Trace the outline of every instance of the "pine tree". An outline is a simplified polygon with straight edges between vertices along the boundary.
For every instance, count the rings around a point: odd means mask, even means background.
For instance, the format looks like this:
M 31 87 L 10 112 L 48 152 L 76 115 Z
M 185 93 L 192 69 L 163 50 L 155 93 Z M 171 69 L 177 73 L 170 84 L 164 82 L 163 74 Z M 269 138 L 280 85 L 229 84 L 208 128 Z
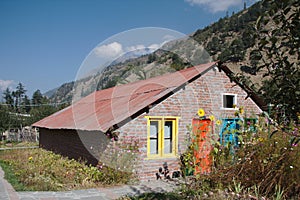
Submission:
M 8 104 L 12 109 L 14 102 L 13 98 L 12 93 L 9 88 L 6 88 L 6 89 L 3 94 L 3 98 L 5 99 L 5 103 Z
M 39 89 L 37 90 L 33 93 L 32 100 L 31 99 L 32 104 L 37 106 L 38 105 L 42 104 L 43 96 L 40 91 Z

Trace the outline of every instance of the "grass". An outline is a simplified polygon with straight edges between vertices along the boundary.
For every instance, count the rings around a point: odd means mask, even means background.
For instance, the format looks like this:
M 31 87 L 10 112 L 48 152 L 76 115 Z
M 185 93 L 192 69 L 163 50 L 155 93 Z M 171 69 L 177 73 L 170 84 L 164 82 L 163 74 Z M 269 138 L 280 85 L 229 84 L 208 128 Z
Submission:
M 39 146 L 38 142 L 16 142 L 4 141 L 0 141 L 0 148 L 6 148 L 21 147 L 30 147 Z
M 1 165 L 5 173 L 6 178 L 17 191 L 64 191 L 97 187 L 106 185 L 127 184 L 131 179 L 131 174 L 106 167 L 102 167 L 101 171 L 98 167 L 88 166 L 83 162 L 79 162 L 73 159 L 69 159 L 64 157 L 42 149 L 18 149 L 16 150 L 10 150 L 0 151 L 0 157 Z
M 10 183 L 11 183 L 16 191 L 22 191 L 26 190 L 26 188 L 18 179 L 11 168 L 11 167 L 7 162 L 0 160 L 0 165 L 3 170 L 5 173 L 5 174 L 4 178 Z

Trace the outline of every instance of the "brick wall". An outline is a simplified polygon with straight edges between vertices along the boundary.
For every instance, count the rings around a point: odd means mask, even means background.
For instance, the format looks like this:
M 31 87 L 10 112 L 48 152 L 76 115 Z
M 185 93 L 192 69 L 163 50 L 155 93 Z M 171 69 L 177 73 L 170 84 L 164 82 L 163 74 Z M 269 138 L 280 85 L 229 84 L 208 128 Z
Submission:
M 243 106 L 246 112 L 249 116 L 261 113 L 260 108 L 249 98 L 245 100 L 247 94 L 238 86 L 233 82 L 232 84 L 224 72 L 220 72 L 212 69 L 203 76 L 192 82 L 160 103 L 151 108 L 148 113 L 144 113 L 126 124 L 119 129 L 121 139 L 126 141 L 135 140 L 139 141 L 141 154 L 140 154 L 138 166 L 136 170 L 138 175 L 141 180 L 155 179 L 155 174 L 165 161 L 167 162 L 171 171 L 179 170 L 179 155 L 177 158 L 159 159 L 147 159 L 147 120 L 144 116 L 175 116 L 182 117 L 179 119 L 178 138 L 178 155 L 186 150 L 186 141 L 188 133 L 187 126 L 191 124 L 193 118 L 197 118 L 197 112 L 199 108 L 204 108 L 207 117 L 212 114 L 217 118 L 225 118 L 234 116 L 234 110 L 226 110 L 222 109 L 222 93 L 230 93 L 237 94 L 237 106 Z

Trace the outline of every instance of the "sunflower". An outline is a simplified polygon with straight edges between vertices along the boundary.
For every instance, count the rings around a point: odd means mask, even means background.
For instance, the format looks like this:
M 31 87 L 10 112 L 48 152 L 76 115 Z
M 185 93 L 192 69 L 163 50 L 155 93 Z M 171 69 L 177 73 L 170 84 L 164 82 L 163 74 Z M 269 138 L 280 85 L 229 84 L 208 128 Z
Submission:
M 203 117 L 205 114 L 205 112 L 202 108 L 198 110 L 198 115 L 199 117 Z
M 239 113 L 242 114 L 244 113 L 244 108 L 242 107 L 239 108 Z
M 215 119 L 214 115 L 210 115 L 209 118 L 211 121 L 215 121 Z
M 222 122 L 220 121 L 222 120 L 217 120 L 216 123 L 219 127 L 220 126 Z

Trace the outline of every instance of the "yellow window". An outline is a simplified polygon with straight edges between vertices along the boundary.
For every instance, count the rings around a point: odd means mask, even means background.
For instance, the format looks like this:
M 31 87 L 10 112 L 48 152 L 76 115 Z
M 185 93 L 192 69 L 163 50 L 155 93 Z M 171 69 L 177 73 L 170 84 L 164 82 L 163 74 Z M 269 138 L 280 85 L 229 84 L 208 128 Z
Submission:
M 178 117 L 147 117 L 148 121 L 148 129 L 147 148 L 147 152 L 148 158 L 168 157 L 172 157 L 176 156 L 177 149 L 178 125 Z

